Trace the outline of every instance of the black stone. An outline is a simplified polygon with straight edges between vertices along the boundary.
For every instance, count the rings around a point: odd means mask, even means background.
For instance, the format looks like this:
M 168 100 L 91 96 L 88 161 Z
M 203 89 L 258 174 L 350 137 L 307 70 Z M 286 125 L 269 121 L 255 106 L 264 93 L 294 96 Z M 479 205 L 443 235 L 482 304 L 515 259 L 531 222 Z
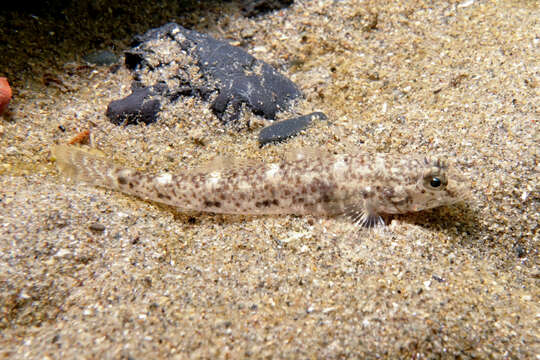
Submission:
M 158 113 L 160 109 L 160 101 L 156 99 L 152 99 L 153 91 L 147 87 L 142 88 L 136 88 L 132 90 L 132 94 L 121 100 L 112 101 L 109 105 L 106 112 L 107 117 L 115 124 L 120 125 L 136 124 L 142 122 L 146 124 L 152 123 L 156 121 Z
M 318 119 L 323 120 L 327 120 L 327 116 L 321 112 L 315 112 L 310 114 L 278 122 L 262 129 L 259 134 L 258 140 L 261 147 L 269 143 L 274 143 L 283 141 L 298 134 L 301 131 L 307 128 L 313 121 Z
M 158 71 L 161 81 L 178 84 L 176 88 L 169 88 L 164 97 L 171 102 L 176 101 L 183 96 L 197 96 L 205 100 L 214 98 L 210 106 L 216 116 L 225 123 L 237 120 L 244 106 L 255 114 L 274 120 L 277 112 L 288 108 L 292 100 L 302 95 L 294 83 L 279 73 L 268 64 L 255 58 L 242 49 L 231 45 L 225 41 L 217 40 L 207 35 L 186 29 L 174 23 L 169 23 L 159 28 L 150 30 L 145 34 L 136 36 L 132 42 L 133 48 L 125 53 L 125 65 L 133 71 L 135 79 L 141 79 L 144 73 Z M 183 56 L 194 63 L 186 65 L 196 67 L 200 72 L 200 78 L 195 83 L 186 68 L 171 74 L 167 63 L 156 64 L 152 60 L 160 50 L 155 44 L 156 40 L 168 41 L 167 51 L 174 51 L 175 45 L 179 57 Z

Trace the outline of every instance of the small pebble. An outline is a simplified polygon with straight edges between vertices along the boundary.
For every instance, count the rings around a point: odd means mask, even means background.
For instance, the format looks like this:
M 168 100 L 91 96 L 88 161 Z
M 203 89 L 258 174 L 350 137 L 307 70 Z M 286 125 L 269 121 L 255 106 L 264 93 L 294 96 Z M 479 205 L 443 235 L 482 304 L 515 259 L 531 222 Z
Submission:
M 0 77 L 0 115 L 1 115 L 5 112 L 12 97 L 12 91 L 8 81 L 6 77 Z
M 103 232 L 105 230 L 105 226 L 103 224 L 97 223 L 93 223 L 89 225 L 89 229 L 93 231 L 99 232 Z
M 437 282 L 441 283 L 445 282 L 445 279 L 436 275 L 432 275 L 432 279 L 436 280 Z
M 120 125 L 136 124 L 141 122 L 148 124 L 155 122 L 157 119 L 157 114 L 161 107 L 160 100 L 152 99 L 153 93 L 151 88 L 145 87 L 143 88 L 133 89 L 132 94 L 123 99 L 112 101 L 107 108 L 106 115 L 113 124 Z
M 68 255 L 71 255 L 71 252 L 69 250 L 65 249 L 61 249 L 53 256 L 58 257 L 64 257 Z
M 327 116 L 321 112 L 315 112 L 310 114 L 277 122 L 262 129 L 259 134 L 258 140 L 261 147 L 269 143 L 275 143 L 283 141 L 298 134 L 300 132 L 308 127 L 312 122 L 314 120 L 318 119 L 323 120 L 327 120 Z
M 18 153 L 18 149 L 14 146 L 9 146 L 11 147 L 6 148 L 4 153 L 9 156 L 16 155 Z

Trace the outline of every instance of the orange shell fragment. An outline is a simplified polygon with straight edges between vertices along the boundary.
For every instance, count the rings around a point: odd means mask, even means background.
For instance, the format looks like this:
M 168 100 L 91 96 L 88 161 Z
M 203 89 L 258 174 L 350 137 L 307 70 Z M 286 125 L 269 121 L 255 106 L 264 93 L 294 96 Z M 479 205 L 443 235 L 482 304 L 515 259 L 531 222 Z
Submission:
M 90 131 L 88 130 L 86 130 L 79 133 L 71 139 L 68 143 L 70 145 L 79 144 L 83 144 L 88 143 L 90 136 Z

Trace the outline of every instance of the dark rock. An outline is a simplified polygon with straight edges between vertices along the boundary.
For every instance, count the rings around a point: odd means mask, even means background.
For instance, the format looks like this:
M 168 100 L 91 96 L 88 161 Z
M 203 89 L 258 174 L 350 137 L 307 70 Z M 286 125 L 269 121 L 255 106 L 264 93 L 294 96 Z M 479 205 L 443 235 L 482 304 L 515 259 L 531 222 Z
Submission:
M 102 50 L 94 53 L 92 53 L 82 58 L 88 63 L 100 66 L 107 66 L 112 65 L 118 62 L 119 58 L 119 57 L 110 51 L 106 50 Z
M 295 0 L 243 0 L 242 12 L 244 16 L 251 17 L 257 16 L 268 12 L 287 7 L 291 5 Z
M 259 134 L 258 140 L 261 147 L 269 143 L 274 143 L 283 141 L 298 134 L 301 131 L 307 128 L 313 121 L 318 119 L 323 120 L 327 120 L 327 116 L 321 112 L 315 112 L 310 114 L 278 122 L 262 129 Z
M 110 121 L 117 125 L 126 124 L 136 124 L 140 122 L 147 124 L 155 122 L 157 118 L 157 114 L 160 109 L 160 101 L 157 99 L 151 99 L 154 94 L 151 88 L 144 87 L 142 88 L 136 88 L 132 90 L 132 94 L 121 100 L 112 101 L 107 108 L 106 114 Z
M 183 96 L 197 96 L 205 100 L 211 100 L 211 108 L 217 117 L 225 123 L 238 120 L 244 107 L 268 119 L 275 119 L 276 113 L 287 108 L 292 100 L 302 95 L 294 83 L 279 73 L 268 64 L 255 58 L 240 48 L 232 46 L 224 41 L 214 39 L 210 36 L 186 29 L 174 23 L 170 23 L 141 35 L 136 36 L 132 42 L 133 48 L 125 53 L 125 65 L 133 71 L 136 79 L 144 79 L 150 73 L 158 74 L 161 81 L 169 85 L 168 91 L 163 95 L 168 101 L 172 102 Z M 198 71 L 200 76 L 193 76 L 193 71 Z M 187 64 L 179 69 L 177 63 Z

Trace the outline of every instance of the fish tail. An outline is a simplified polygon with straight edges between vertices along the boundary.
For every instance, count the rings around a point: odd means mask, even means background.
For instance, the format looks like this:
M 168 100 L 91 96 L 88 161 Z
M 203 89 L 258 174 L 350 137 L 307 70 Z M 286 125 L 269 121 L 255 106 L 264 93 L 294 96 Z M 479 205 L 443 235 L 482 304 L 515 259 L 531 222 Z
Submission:
M 52 156 L 56 161 L 57 166 L 64 175 L 72 180 L 113 189 L 121 190 L 118 178 L 118 174 L 123 173 L 131 173 L 136 171 L 118 166 L 106 158 L 73 146 L 65 145 L 56 145 L 51 150 Z

